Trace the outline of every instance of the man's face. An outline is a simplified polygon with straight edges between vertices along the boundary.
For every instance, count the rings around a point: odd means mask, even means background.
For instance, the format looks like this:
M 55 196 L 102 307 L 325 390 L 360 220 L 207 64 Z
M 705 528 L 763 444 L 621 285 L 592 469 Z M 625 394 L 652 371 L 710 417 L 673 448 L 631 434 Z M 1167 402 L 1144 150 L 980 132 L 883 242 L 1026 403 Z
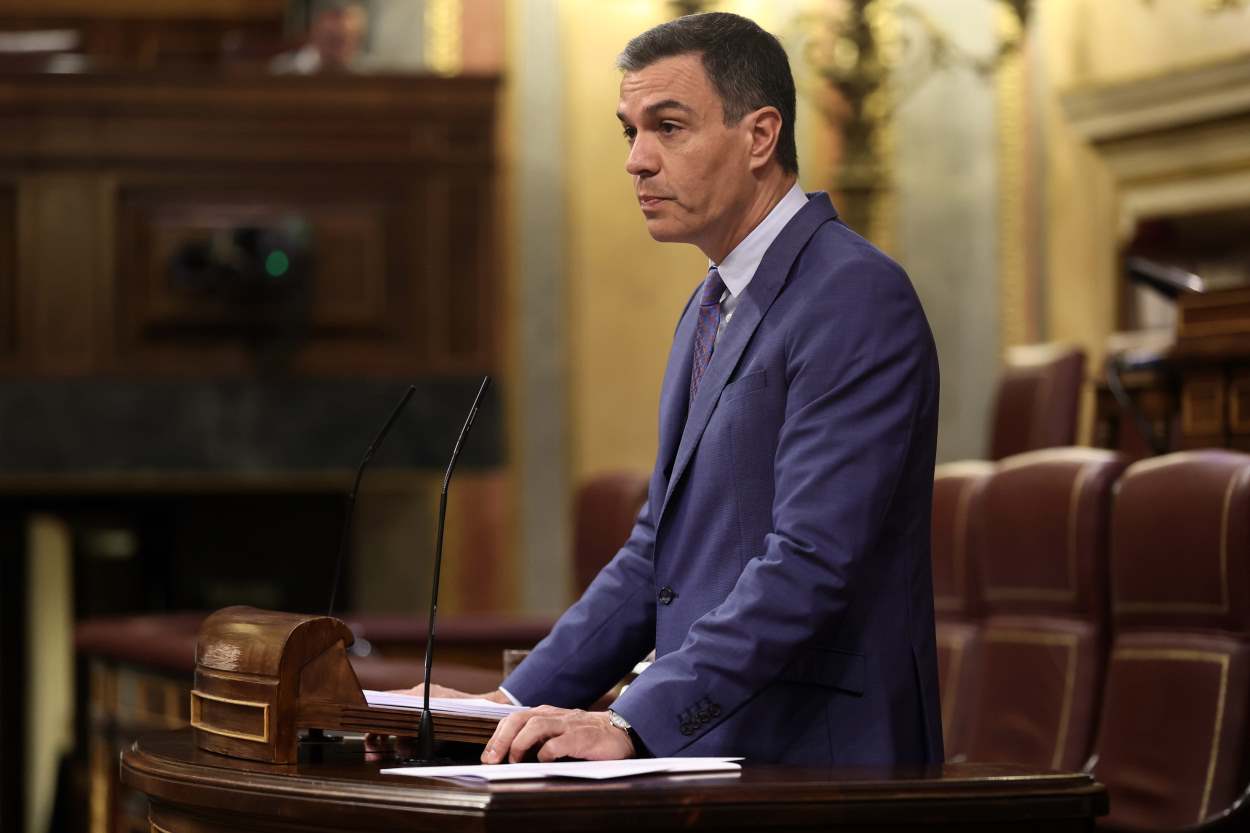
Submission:
M 621 81 L 618 114 L 630 147 L 625 169 L 634 179 L 635 189 L 650 234 L 656 241 L 693 243 L 711 256 L 734 231 L 740 215 L 748 204 L 753 181 L 749 165 L 751 138 L 745 119 L 737 125 L 725 126 L 720 98 L 706 75 L 699 54 L 687 54 L 660 60 L 636 72 L 626 72 Z

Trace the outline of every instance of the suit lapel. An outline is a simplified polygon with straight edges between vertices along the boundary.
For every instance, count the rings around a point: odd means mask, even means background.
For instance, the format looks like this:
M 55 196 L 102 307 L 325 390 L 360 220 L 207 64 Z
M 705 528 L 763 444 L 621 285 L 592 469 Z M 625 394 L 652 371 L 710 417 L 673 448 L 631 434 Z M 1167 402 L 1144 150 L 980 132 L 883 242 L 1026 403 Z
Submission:
M 719 339 L 684 424 L 671 474 L 668 479 L 665 497 L 657 522 L 661 521 L 673 493 L 695 451 L 722 391 L 732 375 L 758 326 L 784 285 L 794 261 L 811 236 L 820 225 L 836 218 L 837 214 L 826 193 L 809 195 L 809 201 L 786 226 L 770 246 L 746 289 L 740 297 L 732 318 Z M 672 408 L 672 397 L 688 395 L 696 313 L 691 313 L 692 304 L 683 318 L 677 337 L 685 339 L 684 378 L 668 379 L 664 396 Z M 664 461 L 668 460 L 668 447 L 661 445 L 665 452 Z
M 697 322 L 698 306 L 695 300 L 700 290 L 696 288 L 678 324 L 665 373 L 660 399 L 659 463 L 667 481 L 686 418 L 693 353 L 694 334 Z

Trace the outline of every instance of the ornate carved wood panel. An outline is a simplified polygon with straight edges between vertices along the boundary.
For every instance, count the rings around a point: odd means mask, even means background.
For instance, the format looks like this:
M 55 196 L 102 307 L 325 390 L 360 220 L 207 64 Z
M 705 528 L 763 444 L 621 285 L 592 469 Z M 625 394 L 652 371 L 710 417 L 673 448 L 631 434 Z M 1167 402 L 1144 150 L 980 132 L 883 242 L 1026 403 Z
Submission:
M 18 182 L 15 199 L 28 215 L 32 245 L 14 290 L 30 302 L 0 307 L 0 315 L 32 314 L 11 328 L 30 371 L 74 375 L 115 374 L 238 375 L 275 367 L 302 374 L 402 376 L 476 373 L 494 366 L 497 276 L 493 148 L 495 80 L 479 78 L 243 76 L 224 80 L 196 75 L 167 77 L 0 78 L 0 171 Z M 294 230 L 302 244 L 271 262 L 257 246 Z M 0 264 L 7 249 L 0 230 Z
M 380 183 L 367 191 L 353 186 L 315 191 L 278 181 L 261 184 L 239 181 L 231 189 L 216 182 L 157 186 L 122 186 L 117 195 L 117 332 L 120 362 L 128 366 L 156 368 L 193 357 L 222 372 L 246 370 L 250 351 L 269 341 L 286 342 L 298 353 L 297 368 L 330 370 L 339 353 L 383 369 L 390 363 L 388 353 L 403 348 L 410 367 L 427 361 L 416 325 L 424 313 L 416 298 L 423 278 L 402 242 L 413 233 L 406 222 L 407 206 L 414 198 L 413 190 Z M 241 229 L 278 230 L 293 223 L 307 229 L 309 260 L 305 286 L 293 285 L 273 299 L 238 297 L 180 283 L 172 264 L 186 248 L 228 240 Z M 276 285 L 296 271 L 284 253 L 281 275 L 270 276 Z

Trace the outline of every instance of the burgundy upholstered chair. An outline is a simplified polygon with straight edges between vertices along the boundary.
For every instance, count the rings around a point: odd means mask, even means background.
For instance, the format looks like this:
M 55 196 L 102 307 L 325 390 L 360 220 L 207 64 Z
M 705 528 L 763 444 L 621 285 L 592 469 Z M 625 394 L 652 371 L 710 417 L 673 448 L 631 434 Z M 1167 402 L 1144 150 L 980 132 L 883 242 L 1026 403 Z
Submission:
M 1094 735 L 1108 641 L 1107 549 L 1112 486 L 1126 465 L 1117 453 L 1087 448 L 1056 448 L 1005 458 L 972 499 L 970 532 L 980 571 L 984 616 L 979 642 L 977 675 L 968 696 L 969 717 L 966 751 L 969 760 L 1019 763 L 1042 768 L 1076 770 L 1086 762 Z
M 646 500 L 649 480 L 646 474 L 629 471 L 608 471 L 587 479 L 579 488 L 575 497 L 574 518 L 573 566 L 574 597 L 580 596 L 603 567 L 610 561 L 627 539 L 639 511 Z
M 1139 462 L 1128 469 L 1120 484 L 1113 513 L 1110 570 L 1114 636 L 1096 746 L 1094 772 L 1111 794 L 1108 828 L 1144 831 L 1173 830 L 1219 819 L 1239 799 L 1246 784 L 1250 710 L 1250 455 L 1217 450 L 1174 454 Z M 1241 818 L 1230 829 L 1249 829 L 1246 818 Z
M 931 545 L 940 695 L 946 760 L 957 760 L 963 758 L 968 714 L 966 694 L 977 674 L 976 652 L 980 623 L 979 571 L 968 543 L 968 524 L 973 496 L 994 470 L 994 464 L 984 461 L 966 461 L 940 465 L 935 469 Z
M 1076 442 L 1077 417 L 1084 377 L 1085 355 L 1079 348 L 1056 344 L 1018 346 L 1009 350 L 999 383 L 993 413 L 989 456 L 994 460 L 1037 449 L 1070 446 Z

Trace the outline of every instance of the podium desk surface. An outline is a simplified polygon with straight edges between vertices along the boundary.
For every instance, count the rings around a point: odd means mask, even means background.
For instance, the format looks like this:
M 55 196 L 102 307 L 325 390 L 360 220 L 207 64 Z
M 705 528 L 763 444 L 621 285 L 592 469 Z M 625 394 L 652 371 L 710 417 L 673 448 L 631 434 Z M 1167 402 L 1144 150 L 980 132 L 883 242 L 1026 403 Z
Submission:
M 367 753 L 357 739 L 302 750 L 299 764 L 279 766 L 232 759 L 197 749 L 189 729 L 145 736 L 121 755 L 122 780 L 149 796 L 151 829 L 155 833 L 252 833 L 354 831 L 596 831 L 740 830 L 745 831 L 940 831 L 973 830 L 1087 831 L 1108 806 L 1105 788 L 1087 774 L 1040 772 L 1016 765 L 968 763 L 913 770 L 829 770 L 750 764 L 733 774 L 643 776 L 602 782 L 581 782 L 570 780 L 482 783 L 382 774 L 378 770 L 398 765 L 393 753 Z

